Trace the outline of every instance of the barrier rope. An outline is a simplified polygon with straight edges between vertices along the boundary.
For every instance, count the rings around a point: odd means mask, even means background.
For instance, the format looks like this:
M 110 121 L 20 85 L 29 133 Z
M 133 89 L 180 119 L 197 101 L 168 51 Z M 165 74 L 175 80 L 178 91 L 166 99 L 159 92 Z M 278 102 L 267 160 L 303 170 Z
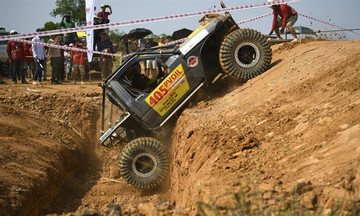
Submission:
M 341 29 L 345 31 L 348 31 L 358 35 L 360 35 L 360 33 L 353 31 L 354 30 L 343 28 L 345 27 L 338 26 L 334 24 L 318 19 L 311 16 L 306 15 L 304 14 L 298 13 L 298 15 L 302 16 L 309 19 L 322 23 L 336 28 Z
M 71 47 L 63 45 L 57 45 L 41 42 L 36 42 L 27 40 L 19 39 L 15 39 L 12 41 L 16 41 L 18 42 L 32 44 L 39 45 L 52 48 L 56 48 L 65 50 L 69 50 L 83 52 L 88 52 L 96 54 L 111 56 L 115 56 L 122 57 L 122 55 L 109 53 L 101 52 L 97 51 L 93 51 L 82 48 Z
M 0 41 L 5 40 L 11 40 L 16 39 L 33 37 L 38 36 L 55 35 L 67 33 L 72 33 L 80 31 L 94 30 L 117 27 L 122 26 L 140 24 L 149 23 L 163 21 L 171 20 L 180 19 L 198 16 L 202 16 L 207 14 L 216 13 L 229 12 L 257 8 L 269 6 L 275 4 L 281 4 L 299 1 L 300 0 L 273 0 L 275 1 L 261 3 L 251 4 L 220 9 L 207 10 L 195 12 L 172 15 L 157 17 L 141 19 L 119 22 L 89 26 L 85 26 L 72 28 L 62 29 L 48 31 L 29 33 L 13 35 L 8 35 L 0 36 Z
M 131 55 L 131 54 L 124 55 L 108 53 L 97 51 L 93 51 L 82 48 L 71 47 L 62 45 L 57 45 L 39 42 L 35 42 L 27 40 L 19 39 L 14 39 L 14 41 L 31 44 L 41 45 L 46 47 L 57 48 L 65 50 L 70 50 L 82 52 L 88 52 L 96 54 L 111 56 L 116 56 L 121 58 L 125 58 Z M 298 13 L 299 15 L 309 19 L 314 20 L 327 25 L 341 29 L 345 31 L 349 31 L 355 34 L 356 34 L 360 35 L 360 34 L 350 29 L 347 29 L 325 21 L 304 14 Z M 237 23 L 239 25 L 266 17 L 272 15 L 272 13 L 268 13 L 262 15 L 245 20 L 241 21 Z M 153 49 L 165 47 L 176 44 L 180 43 L 186 40 L 188 38 L 184 38 L 177 40 L 158 46 L 152 47 Z
M 239 25 L 252 21 L 260 19 L 268 16 L 272 15 L 272 13 L 268 13 L 266 14 L 252 18 L 238 22 L 237 25 Z

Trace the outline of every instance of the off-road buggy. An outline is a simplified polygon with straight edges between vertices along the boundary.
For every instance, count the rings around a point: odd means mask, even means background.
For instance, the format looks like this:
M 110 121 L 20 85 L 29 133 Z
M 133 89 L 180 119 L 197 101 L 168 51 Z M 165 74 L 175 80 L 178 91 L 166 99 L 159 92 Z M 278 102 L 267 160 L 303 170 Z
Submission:
M 204 84 L 211 85 L 213 80 L 222 73 L 239 80 L 248 80 L 262 73 L 267 70 L 271 61 L 271 49 L 265 38 L 261 33 L 251 29 L 240 29 L 229 13 L 226 11 L 225 15 L 211 14 L 205 16 L 198 22 L 202 23 L 183 43 L 172 48 L 140 51 L 134 53 L 115 70 L 102 84 L 103 92 L 102 133 L 100 144 L 107 147 L 111 147 L 123 143 L 127 143 L 123 149 L 120 158 L 120 171 L 123 178 L 135 188 L 149 189 L 159 185 L 167 173 L 169 164 L 167 150 L 167 146 L 159 141 L 157 133 L 171 117 L 175 115 Z M 147 60 L 156 61 L 158 68 L 158 75 L 150 79 L 141 73 L 141 63 Z M 113 104 L 123 112 L 115 123 L 111 122 Z M 105 114 L 106 97 L 111 103 L 110 117 Z M 105 132 L 104 125 L 106 118 L 110 118 L 109 129 Z

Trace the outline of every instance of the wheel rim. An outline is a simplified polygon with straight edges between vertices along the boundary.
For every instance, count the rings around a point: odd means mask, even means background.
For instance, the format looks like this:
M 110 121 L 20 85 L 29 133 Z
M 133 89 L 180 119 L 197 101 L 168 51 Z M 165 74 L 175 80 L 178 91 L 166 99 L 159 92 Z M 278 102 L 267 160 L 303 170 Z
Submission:
M 134 172 L 138 175 L 142 177 L 149 177 L 153 175 L 156 172 L 158 165 L 156 158 L 152 155 L 148 153 L 140 153 L 133 159 L 132 164 L 132 168 Z
M 254 44 L 249 42 L 244 42 L 240 44 L 239 44 L 235 50 L 235 58 L 237 63 L 242 67 L 246 68 L 250 68 L 254 66 L 259 62 L 260 58 L 260 51 L 258 47 Z

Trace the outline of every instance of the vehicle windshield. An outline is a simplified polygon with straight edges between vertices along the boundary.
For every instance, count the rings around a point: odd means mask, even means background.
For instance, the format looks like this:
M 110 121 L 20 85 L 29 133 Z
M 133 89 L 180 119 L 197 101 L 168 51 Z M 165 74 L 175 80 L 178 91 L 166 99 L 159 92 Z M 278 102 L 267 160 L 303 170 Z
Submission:
M 138 61 L 132 64 L 122 75 L 118 77 L 117 81 L 126 88 L 129 93 L 134 97 L 138 96 L 141 92 L 142 93 L 148 94 L 153 91 L 156 87 L 169 73 L 169 69 L 165 62 L 167 59 L 163 59 L 157 58 L 151 58 L 146 60 Z

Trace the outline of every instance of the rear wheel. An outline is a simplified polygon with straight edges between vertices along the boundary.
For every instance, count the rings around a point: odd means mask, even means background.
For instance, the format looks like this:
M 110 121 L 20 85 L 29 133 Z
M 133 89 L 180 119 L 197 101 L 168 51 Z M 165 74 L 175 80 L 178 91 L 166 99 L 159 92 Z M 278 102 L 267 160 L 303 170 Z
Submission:
M 220 49 L 220 53 L 219 57 L 221 66 L 224 72 L 229 75 L 236 79 L 243 80 L 248 80 L 257 76 L 261 74 L 267 70 L 270 64 L 272 56 L 270 47 L 265 38 L 261 33 L 255 30 L 249 29 L 239 29 L 229 34 L 224 40 L 221 45 Z
M 126 145 L 122 152 L 120 160 L 120 172 L 126 182 L 137 188 L 146 189 L 150 189 L 155 187 L 159 185 L 162 181 L 167 173 L 168 169 L 168 163 L 166 151 L 162 144 L 158 141 L 152 138 L 139 138 L 132 141 Z

